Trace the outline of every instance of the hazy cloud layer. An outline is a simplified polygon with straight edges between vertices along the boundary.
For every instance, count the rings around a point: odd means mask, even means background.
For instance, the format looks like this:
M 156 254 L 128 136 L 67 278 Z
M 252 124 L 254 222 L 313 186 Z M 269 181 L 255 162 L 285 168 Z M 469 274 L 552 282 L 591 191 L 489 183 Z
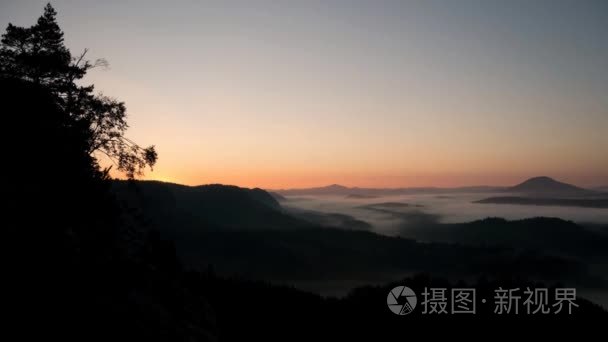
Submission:
M 537 206 L 472 203 L 488 196 L 488 194 L 455 194 L 445 195 L 427 194 L 406 196 L 386 196 L 370 198 L 348 198 L 344 196 L 287 196 L 287 200 L 282 205 L 297 213 L 307 213 L 309 219 L 314 219 L 317 223 L 332 222 L 339 227 L 355 229 L 368 229 L 385 235 L 396 235 L 411 227 L 417 228 L 440 223 L 452 223 L 467 222 L 488 217 L 502 217 L 508 219 L 519 219 L 542 216 L 551 217 L 556 217 L 581 223 L 608 223 L 608 210 L 596 208 L 561 207 L 551 206 Z

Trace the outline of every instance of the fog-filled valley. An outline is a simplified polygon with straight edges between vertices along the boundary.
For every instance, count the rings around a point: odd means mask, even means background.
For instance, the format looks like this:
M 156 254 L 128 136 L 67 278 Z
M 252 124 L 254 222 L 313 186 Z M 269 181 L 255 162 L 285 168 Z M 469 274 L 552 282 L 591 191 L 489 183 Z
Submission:
M 368 191 L 337 186 L 330 186 L 336 193 L 315 194 L 305 190 L 302 194 L 290 194 L 290 191 L 279 192 L 278 198 L 283 207 L 294 216 L 323 225 L 356 230 L 364 230 L 384 235 L 408 238 L 423 242 L 436 242 L 475 246 L 508 246 L 520 249 L 528 249 L 580 260 L 584 260 L 585 268 L 600 277 L 608 277 L 608 260 L 606 250 L 608 246 L 608 212 L 605 205 L 608 194 L 602 193 L 603 189 L 586 192 L 582 191 L 563 193 L 546 188 L 525 194 L 509 188 L 483 187 L 467 189 L 432 189 L 400 190 L 406 194 L 385 194 L 392 191 L 376 191 L 370 195 Z M 484 199 L 501 198 L 512 198 L 505 195 L 528 199 L 531 203 L 499 203 L 485 202 Z M 594 288 L 587 293 L 604 305 L 608 304 L 608 291 Z M 574 202 L 563 205 L 536 203 L 539 197 L 557 198 L 564 197 Z M 594 207 L 580 206 L 578 201 L 592 201 Z
M 352 219 L 337 222 L 342 228 L 359 229 L 368 229 L 376 233 L 393 236 L 398 235 L 407 236 L 408 228 L 438 223 L 457 223 L 468 222 L 489 217 L 497 217 L 514 220 L 537 217 L 556 217 L 581 224 L 598 225 L 608 225 L 608 210 L 601 208 L 505 204 L 479 203 L 474 202 L 489 197 L 504 195 L 504 193 L 448 193 L 444 194 L 425 194 L 382 196 L 370 198 L 352 198 L 340 195 L 318 195 L 284 196 L 285 200 L 280 201 L 285 208 L 298 216 L 321 220 L 320 213 L 330 216 L 334 214 L 339 214 Z
M 269 281 L 328 296 L 346 296 L 354 287 L 395 281 L 404 276 L 424 273 L 457 281 L 477 279 L 481 275 L 495 279 L 516 277 L 550 283 L 564 283 L 578 286 L 581 293 L 592 296 L 597 303 L 608 304 L 608 210 L 600 208 L 511 204 L 477 203 L 480 199 L 509 194 L 508 189 L 484 189 L 468 192 L 464 190 L 436 189 L 398 190 L 413 193 L 382 195 L 388 190 L 376 191 L 375 195 L 334 193 L 310 194 L 310 189 L 301 194 L 292 194 L 288 191 L 270 191 L 215 185 L 193 187 L 159 182 L 114 182 L 113 187 L 125 206 L 133 210 L 165 238 L 175 242 L 177 254 L 186 267 L 201 270 L 211 267 L 217 274 Z M 600 203 L 606 196 L 599 191 L 579 194 L 548 192 L 556 198 L 584 199 Z M 533 200 L 548 196 L 547 190 L 533 193 L 514 193 Z

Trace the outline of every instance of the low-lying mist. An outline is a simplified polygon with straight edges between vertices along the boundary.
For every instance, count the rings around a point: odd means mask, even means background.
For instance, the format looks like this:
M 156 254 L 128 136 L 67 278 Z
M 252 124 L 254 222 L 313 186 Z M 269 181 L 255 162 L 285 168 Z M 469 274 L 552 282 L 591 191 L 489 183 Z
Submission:
M 608 224 L 608 210 L 601 208 L 593 208 L 529 205 L 475 203 L 473 202 L 493 195 L 488 193 L 482 195 L 478 194 L 424 194 L 371 197 L 373 198 L 335 195 L 326 195 L 286 196 L 282 204 L 290 212 L 302 218 L 315 222 L 347 229 L 363 229 L 390 236 L 406 234 L 408 228 L 418 228 L 439 223 L 457 223 L 468 222 L 489 217 L 499 217 L 511 220 L 535 217 L 555 217 L 584 224 Z

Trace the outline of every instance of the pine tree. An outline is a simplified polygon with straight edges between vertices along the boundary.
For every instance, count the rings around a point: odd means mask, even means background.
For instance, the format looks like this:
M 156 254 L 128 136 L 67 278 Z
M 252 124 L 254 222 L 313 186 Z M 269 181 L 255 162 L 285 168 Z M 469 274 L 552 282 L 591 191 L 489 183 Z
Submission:
M 140 175 L 147 166 L 153 167 L 157 159 L 157 154 L 153 146 L 143 148 L 125 136 L 128 125 L 126 121 L 126 107 L 124 103 L 111 98 L 95 94 L 93 85 L 83 86 L 75 83 L 85 76 L 90 69 L 108 64 L 101 58 L 93 62 L 86 59 L 87 50 L 74 57 L 64 43 L 64 35 L 57 22 L 57 13 L 51 5 L 47 4 L 42 15 L 32 27 L 20 27 L 9 24 L 2 38 L 0 48 L 0 77 L 24 80 L 45 88 L 53 94 L 59 107 L 69 114 L 70 121 L 66 124 L 85 128 L 87 132 L 87 152 L 92 155 L 99 153 L 106 155 L 122 171 L 130 178 Z

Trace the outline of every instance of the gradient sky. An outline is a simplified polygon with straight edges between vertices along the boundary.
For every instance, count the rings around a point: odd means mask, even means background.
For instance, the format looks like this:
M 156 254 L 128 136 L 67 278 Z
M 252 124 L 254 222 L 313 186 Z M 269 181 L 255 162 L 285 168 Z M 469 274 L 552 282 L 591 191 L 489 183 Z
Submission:
M 127 102 L 131 138 L 145 145 L 156 144 L 160 159 L 156 168 L 145 177 L 188 184 L 221 183 L 271 188 L 317 186 L 333 183 L 362 186 L 449 186 L 516 183 L 531 176 L 546 175 L 585 186 L 608 185 L 608 1 L 488 1 L 315 1 L 52 1 L 73 53 L 89 47 L 91 58 L 105 57 L 110 63 L 109 70 L 93 70 L 86 79 L 106 94 Z M 0 0 L 0 26 L 11 23 L 27 27 L 35 22 L 46 1 Z

